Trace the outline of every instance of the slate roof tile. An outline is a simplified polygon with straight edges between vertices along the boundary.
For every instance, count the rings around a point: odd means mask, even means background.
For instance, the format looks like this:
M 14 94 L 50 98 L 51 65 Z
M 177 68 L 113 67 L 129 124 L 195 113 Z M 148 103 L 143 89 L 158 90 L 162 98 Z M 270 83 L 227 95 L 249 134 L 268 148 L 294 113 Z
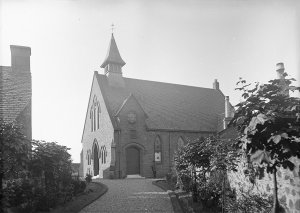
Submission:
M 0 77 L 1 85 L 0 92 L 1 96 L 0 109 L 0 119 L 6 122 L 10 122 L 14 121 L 30 102 L 32 93 L 31 90 L 31 76 L 30 72 L 13 71 L 10 67 L 0 66 L 1 78 Z
M 192 131 L 199 132 L 203 131 L 212 132 L 216 132 L 219 130 L 220 122 L 223 118 L 225 105 L 223 93 L 218 90 L 206 88 L 181 85 L 128 78 L 124 78 L 125 84 L 125 88 L 112 87 L 108 85 L 107 77 L 105 75 L 97 74 L 97 79 L 108 106 L 112 118 L 119 109 L 126 98 L 132 93 L 148 116 L 146 123 L 149 129 L 158 130 L 181 131 Z

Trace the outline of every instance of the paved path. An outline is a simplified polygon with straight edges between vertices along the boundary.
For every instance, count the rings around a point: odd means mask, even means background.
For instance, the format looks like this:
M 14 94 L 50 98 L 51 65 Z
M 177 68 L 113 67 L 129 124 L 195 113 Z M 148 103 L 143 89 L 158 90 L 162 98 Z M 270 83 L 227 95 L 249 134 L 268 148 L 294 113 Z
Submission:
M 119 180 L 99 180 L 103 183 L 108 186 L 108 192 L 98 199 L 79 212 L 82 213 L 95 213 L 93 212 L 102 213 L 129 213 L 152 212 L 163 212 L 169 213 L 174 212 L 172 206 L 170 199 L 167 193 L 158 187 L 152 184 L 153 179 L 123 179 Z

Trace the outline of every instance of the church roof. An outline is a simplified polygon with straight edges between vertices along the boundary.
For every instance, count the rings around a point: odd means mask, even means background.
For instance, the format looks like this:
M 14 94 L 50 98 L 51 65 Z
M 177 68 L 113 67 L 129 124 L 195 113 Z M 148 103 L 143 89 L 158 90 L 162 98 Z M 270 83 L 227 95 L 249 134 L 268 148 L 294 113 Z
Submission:
M 144 110 L 148 117 L 146 120 L 147 128 L 151 130 L 181 131 L 204 132 L 217 132 L 219 128 L 219 122 L 224 116 L 224 110 L 225 106 L 224 99 L 224 95 L 219 90 L 213 89 L 189 86 L 174 84 L 127 78 L 123 78 L 125 82 L 125 88 L 110 87 L 106 75 L 96 74 L 96 76 L 113 123 L 115 122 L 114 117 L 126 99 L 132 94 Z
M 113 33 L 111 39 L 109 46 L 107 54 L 105 59 L 101 66 L 101 68 L 105 68 L 106 65 L 110 63 L 114 63 L 123 66 L 126 64 L 121 57 L 117 46 L 116 43 Z

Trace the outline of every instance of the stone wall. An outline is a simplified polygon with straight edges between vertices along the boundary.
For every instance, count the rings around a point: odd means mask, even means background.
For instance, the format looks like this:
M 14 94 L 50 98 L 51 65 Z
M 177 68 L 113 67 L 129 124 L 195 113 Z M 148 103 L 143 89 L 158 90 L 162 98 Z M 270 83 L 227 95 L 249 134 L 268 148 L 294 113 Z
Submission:
M 286 212 L 295 213 L 300 213 L 300 170 L 299 172 L 300 164 L 300 160 L 296 158 L 291 158 L 291 160 L 296 166 L 293 172 L 287 169 L 280 168 L 277 173 L 278 189 L 278 197 L 281 205 L 285 207 Z M 238 198 L 242 191 L 250 191 L 251 193 L 258 194 L 262 196 L 267 196 L 273 194 L 273 175 L 267 173 L 264 169 L 259 176 L 254 178 L 254 183 L 250 181 L 251 177 L 247 174 L 248 166 L 247 160 L 244 157 L 238 165 L 238 172 L 228 172 L 228 176 L 230 187 L 236 189 Z
M 110 168 L 111 160 L 111 146 L 114 139 L 114 130 L 102 94 L 96 78 L 97 73 L 95 73 L 93 80 L 87 112 L 84 127 L 82 139 L 82 166 L 83 172 L 84 177 L 89 172 L 94 176 L 94 161 L 97 160 L 99 161 L 99 177 L 102 178 L 104 171 Z M 90 110 L 93 103 L 93 98 L 96 97 L 99 102 L 101 110 L 100 117 L 100 127 L 93 131 L 92 131 L 90 115 Z M 98 155 L 99 159 L 92 159 L 90 166 L 88 163 L 88 159 L 87 157 L 88 151 L 93 152 L 93 147 L 94 141 L 97 141 L 99 150 L 98 151 Z M 107 151 L 106 162 L 102 164 L 100 156 L 100 147 L 105 146 Z

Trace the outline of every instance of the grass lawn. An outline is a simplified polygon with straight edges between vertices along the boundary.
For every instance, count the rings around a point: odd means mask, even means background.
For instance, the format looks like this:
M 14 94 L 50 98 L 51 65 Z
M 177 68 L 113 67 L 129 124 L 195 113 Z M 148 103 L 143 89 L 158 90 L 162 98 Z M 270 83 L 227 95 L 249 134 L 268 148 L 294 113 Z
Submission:
M 102 195 L 107 192 L 108 189 L 107 186 L 101 183 L 97 182 L 91 182 L 87 187 L 84 193 L 81 194 L 75 197 L 70 201 L 65 204 L 54 209 L 49 213 L 76 213 L 97 199 Z

